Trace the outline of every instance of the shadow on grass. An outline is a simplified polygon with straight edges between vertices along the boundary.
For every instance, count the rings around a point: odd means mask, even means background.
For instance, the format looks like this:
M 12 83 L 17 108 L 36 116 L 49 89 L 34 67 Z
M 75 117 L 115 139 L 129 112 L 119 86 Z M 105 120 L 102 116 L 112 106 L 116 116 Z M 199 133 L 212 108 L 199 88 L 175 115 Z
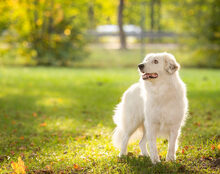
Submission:
M 112 102 L 118 102 L 116 101 L 120 96 L 120 90 L 111 90 L 107 92 L 111 93 L 106 98 L 106 88 L 98 88 L 94 85 L 89 89 L 79 86 L 74 86 L 71 92 L 61 93 L 66 90 L 63 86 L 59 88 L 59 90 L 50 89 L 50 92 L 57 92 L 61 97 L 68 98 L 68 100 L 74 99 L 78 102 L 67 107 L 65 105 L 49 106 L 41 106 L 37 105 L 37 102 L 42 100 L 45 96 L 25 94 L 8 95 L 1 98 L 0 103 L 1 107 L 1 111 L 4 115 L 1 120 L 1 128 L 2 132 L 7 132 L 9 136 L 12 132 L 16 136 L 22 136 L 22 134 L 26 134 L 28 136 L 37 133 L 41 136 L 48 134 L 59 134 L 62 130 L 62 134 L 74 136 L 74 134 L 79 135 L 79 130 L 77 134 L 73 129 L 68 128 L 60 130 L 50 129 L 42 131 L 43 132 L 39 131 L 39 124 L 44 121 L 52 122 L 54 118 L 62 120 L 65 115 L 69 115 L 65 119 L 76 121 L 79 126 L 85 126 L 89 129 L 95 126 L 100 123 L 104 125 L 102 126 L 113 128 L 112 113 L 115 104 Z M 212 118 L 207 119 L 214 119 L 214 117 L 217 117 L 217 113 L 216 108 L 220 103 L 216 96 L 220 96 L 220 91 L 189 91 L 189 96 L 190 104 L 192 105 L 191 109 L 193 113 L 192 116 L 197 118 L 202 121 L 204 120 L 203 116 L 206 116 L 206 112 L 209 112 L 209 116 L 211 114 Z M 218 132 L 211 132 L 210 129 L 203 129 L 201 138 L 207 139 L 207 135 L 214 135 Z M 35 117 L 31 116 L 33 112 L 37 112 L 39 116 Z M 44 120 L 41 116 L 43 115 L 51 115 L 48 117 Z M 187 121 L 194 121 L 191 118 Z M 98 82 L 96 86 L 101 86 Z M 203 108 L 203 110 L 198 110 L 198 108 Z M 207 108 L 204 113 L 200 112 L 204 112 L 204 108 Z M 113 99 L 109 97 L 110 96 L 114 96 Z M 102 102 L 103 98 L 105 99 L 105 102 Z M 85 96 L 81 97 L 82 93 Z M 211 96 L 212 100 L 209 100 Z M 99 103 L 97 107 L 96 103 Z M 202 128 L 203 124 L 202 126 L 197 129 Z M 92 102 L 87 102 L 92 100 Z M 212 120 L 208 121 L 212 122 Z
M 119 161 L 120 163 L 124 163 L 128 165 L 128 168 L 127 172 L 130 173 L 131 171 L 135 173 L 142 173 L 146 174 L 157 173 L 193 173 L 193 171 L 186 169 L 185 166 L 177 162 L 165 162 L 163 159 L 162 162 L 155 164 L 155 165 L 151 163 L 151 161 L 149 157 L 139 156 L 138 157 L 134 156 L 125 156 L 127 157 L 120 158 Z

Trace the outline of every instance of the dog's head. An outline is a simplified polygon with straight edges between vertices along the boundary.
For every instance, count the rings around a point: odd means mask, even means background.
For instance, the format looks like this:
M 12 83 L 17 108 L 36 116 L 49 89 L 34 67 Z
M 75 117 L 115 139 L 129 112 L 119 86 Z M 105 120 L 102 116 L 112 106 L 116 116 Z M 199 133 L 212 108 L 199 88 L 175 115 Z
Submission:
M 138 65 L 138 68 L 142 76 L 142 79 L 145 80 L 153 80 L 160 79 L 160 77 L 164 76 L 168 76 L 172 75 L 178 70 L 180 66 L 176 61 L 173 55 L 168 53 L 153 53 L 146 55 L 146 56 L 141 64 Z

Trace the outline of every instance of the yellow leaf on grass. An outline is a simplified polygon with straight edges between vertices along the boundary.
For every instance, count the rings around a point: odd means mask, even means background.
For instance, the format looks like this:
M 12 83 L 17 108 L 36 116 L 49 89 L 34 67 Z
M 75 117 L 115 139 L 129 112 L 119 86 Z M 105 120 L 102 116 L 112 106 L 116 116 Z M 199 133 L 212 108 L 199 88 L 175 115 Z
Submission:
M 47 165 L 44 167 L 48 170 L 51 170 L 53 168 L 49 165 Z
M 188 146 L 184 146 L 185 150 L 188 150 L 189 147 Z
M 74 169 L 77 169 L 79 166 L 76 164 L 74 164 Z
M 45 123 L 41 123 L 40 126 L 40 127 L 44 127 L 47 126 L 47 123 L 43 122 Z
M 215 145 L 211 145 L 211 149 L 214 150 L 215 149 Z
M 34 116 L 32 117 L 37 117 L 37 113 L 35 112 L 31 114 Z
M 182 154 L 186 153 L 185 152 L 184 148 L 183 150 L 182 148 Z
M 73 166 L 75 170 L 79 170 L 78 171 L 83 169 L 79 166 L 80 165 L 74 164 L 74 166 Z
M 15 174 L 26 174 L 25 168 L 26 168 L 24 163 L 20 157 L 18 158 L 18 162 L 12 162 L 11 165 L 13 169 Z
M 220 144 L 218 144 L 217 148 L 220 150 Z

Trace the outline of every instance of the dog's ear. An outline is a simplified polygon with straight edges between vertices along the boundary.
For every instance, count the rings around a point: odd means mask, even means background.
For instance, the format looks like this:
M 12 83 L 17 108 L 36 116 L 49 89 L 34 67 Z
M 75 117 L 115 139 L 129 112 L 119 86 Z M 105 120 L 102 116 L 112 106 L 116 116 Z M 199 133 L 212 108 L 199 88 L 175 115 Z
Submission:
M 180 66 L 176 61 L 169 57 L 165 57 L 165 68 L 164 66 L 165 70 L 166 71 L 170 74 L 172 74 L 178 70 L 179 70 Z

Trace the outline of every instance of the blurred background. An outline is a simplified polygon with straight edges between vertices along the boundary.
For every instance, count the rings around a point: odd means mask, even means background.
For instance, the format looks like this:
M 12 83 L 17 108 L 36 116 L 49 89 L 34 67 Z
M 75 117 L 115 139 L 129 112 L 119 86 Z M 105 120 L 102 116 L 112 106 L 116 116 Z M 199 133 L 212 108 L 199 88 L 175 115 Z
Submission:
M 137 65 L 146 53 L 165 51 L 173 53 L 183 67 L 199 67 L 220 68 L 220 23 L 219 19 L 220 13 L 220 0 L 184 0 L 186 1 L 167 0 L 79 0 L 0 0 L 0 61 L 1 65 L 26 66 L 60 66 L 83 67 L 133 67 Z

